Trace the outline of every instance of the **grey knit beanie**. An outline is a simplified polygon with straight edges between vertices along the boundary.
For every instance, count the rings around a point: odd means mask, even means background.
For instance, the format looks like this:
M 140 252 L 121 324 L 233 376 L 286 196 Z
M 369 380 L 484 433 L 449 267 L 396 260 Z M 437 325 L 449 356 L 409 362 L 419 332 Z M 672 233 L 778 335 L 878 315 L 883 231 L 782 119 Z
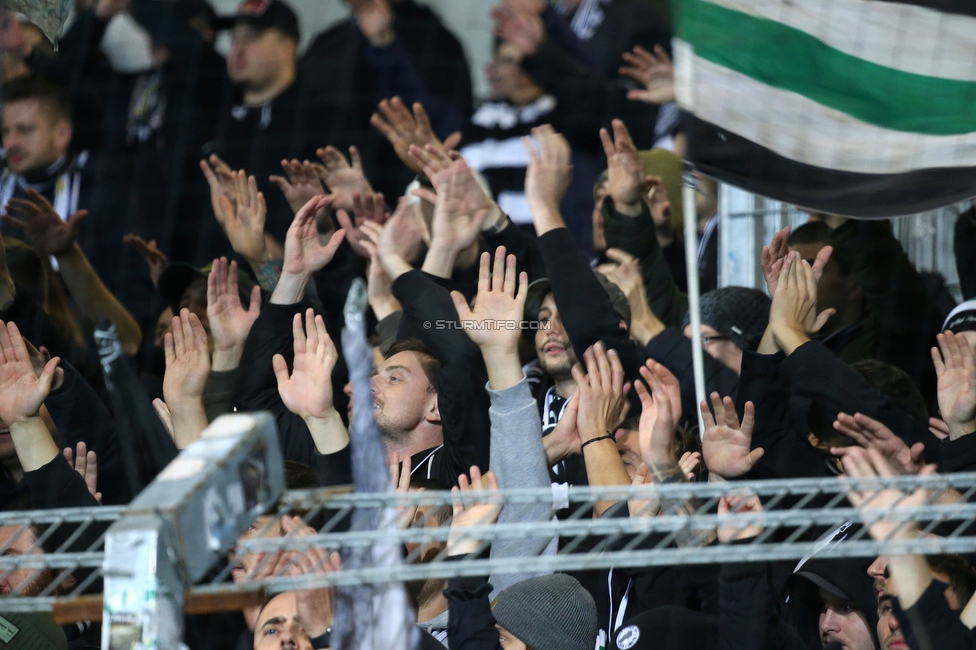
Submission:
M 713 328 L 721 334 L 727 337 L 741 349 L 754 351 L 760 342 L 768 324 L 771 301 L 767 295 L 759 290 L 742 287 L 725 287 L 708 292 L 701 296 L 700 307 L 701 323 Z M 688 325 L 690 321 L 690 314 L 685 317 L 684 325 Z
M 534 650 L 592 650 L 598 633 L 596 606 L 592 596 L 577 580 L 565 574 L 556 573 L 524 580 L 513 585 L 498 594 L 492 612 L 497 623 Z

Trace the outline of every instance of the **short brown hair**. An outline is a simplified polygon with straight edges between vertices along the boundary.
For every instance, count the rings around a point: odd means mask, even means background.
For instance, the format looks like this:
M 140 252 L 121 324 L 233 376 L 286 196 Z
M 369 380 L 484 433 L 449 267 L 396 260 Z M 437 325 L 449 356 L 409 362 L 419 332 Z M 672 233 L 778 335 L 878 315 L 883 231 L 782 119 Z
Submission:
M 404 339 L 406 340 L 396 342 L 386 353 L 385 358 L 389 359 L 395 355 L 404 352 L 413 352 L 417 354 L 421 365 L 428 380 L 427 393 L 439 393 L 439 384 L 440 362 L 430 351 L 420 339 Z
M 72 109 L 67 93 L 62 85 L 57 82 L 46 77 L 34 74 L 14 79 L 5 84 L 2 89 L 3 100 L 5 104 L 32 99 L 36 99 L 48 109 L 55 121 L 64 120 L 70 122 L 72 118 Z

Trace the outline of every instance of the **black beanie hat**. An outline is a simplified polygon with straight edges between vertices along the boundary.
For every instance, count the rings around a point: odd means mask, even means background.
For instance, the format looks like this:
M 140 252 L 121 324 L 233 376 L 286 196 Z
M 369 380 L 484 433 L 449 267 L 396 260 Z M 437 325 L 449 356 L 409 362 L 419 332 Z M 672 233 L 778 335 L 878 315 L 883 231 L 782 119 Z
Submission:
M 596 606 L 592 596 L 577 580 L 565 574 L 556 573 L 532 578 L 517 583 L 498 593 L 492 612 L 497 624 L 510 632 L 521 641 L 534 650 L 593 650 L 598 632 Z
M 743 350 L 754 351 L 758 346 L 768 324 L 771 301 L 767 295 L 759 290 L 742 287 L 725 287 L 708 292 L 701 296 L 700 306 L 701 324 L 711 327 L 730 340 Z M 688 325 L 690 321 L 690 314 L 685 317 L 684 325 Z

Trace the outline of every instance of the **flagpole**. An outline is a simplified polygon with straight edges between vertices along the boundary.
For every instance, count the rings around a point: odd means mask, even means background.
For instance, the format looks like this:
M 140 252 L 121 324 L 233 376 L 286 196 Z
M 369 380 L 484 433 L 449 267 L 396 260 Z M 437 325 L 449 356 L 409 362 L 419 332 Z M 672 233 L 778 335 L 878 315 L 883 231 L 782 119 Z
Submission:
M 705 399 L 705 390 L 700 310 L 700 290 L 698 260 L 698 238 L 697 217 L 695 205 L 696 191 L 696 180 L 690 170 L 684 174 L 682 192 L 685 249 L 689 308 L 695 389 L 697 405 Z M 704 433 L 704 423 L 699 409 L 696 408 L 700 438 Z

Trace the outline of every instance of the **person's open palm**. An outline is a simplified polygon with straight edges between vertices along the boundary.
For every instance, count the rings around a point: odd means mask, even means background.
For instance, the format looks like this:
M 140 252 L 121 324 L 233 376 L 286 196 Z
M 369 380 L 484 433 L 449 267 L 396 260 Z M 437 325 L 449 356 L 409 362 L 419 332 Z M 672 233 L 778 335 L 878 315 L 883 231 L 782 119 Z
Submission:
M 318 211 L 331 205 L 333 200 L 332 196 L 317 196 L 310 200 L 296 215 L 286 234 L 283 273 L 298 275 L 310 275 L 327 265 L 333 258 L 345 235 L 345 230 L 337 230 L 325 245 L 320 243 L 315 216 Z
M 528 288 L 528 277 L 526 273 L 519 274 L 516 268 L 516 255 L 506 255 L 506 249 L 500 246 L 496 251 L 493 266 L 488 251 L 481 254 L 477 297 L 473 311 L 468 305 L 463 295 L 455 290 L 451 295 L 461 321 L 466 322 L 491 323 L 487 325 L 465 328 L 466 333 L 480 348 L 492 347 L 505 350 L 516 350 L 522 331 L 516 327 L 506 327 L 507 323 L 521 322 Z
M 287 176 L 271 175 L 268 179 L 280 188 L 293 213 L 297 213 L 307 202 L 316 196 L 325 194 L 318 172 L 311 162 L 307 161 L 295 160 L 282 160 L 281 165 Z
M 623 121 L 616 119 L 612 121 L 613 139 L 606 129 L 601 129 L 600 134 L 608 166 L 608 194 L 618 206 L 639 204 L 644 180 L 643 165 L 635 145 Z
M 411 145 L 424 150 L 428 145 L 446 153 L 455 148 L 462 138 L 458 131 L 450 135 L 442 142 L 435 134 L 423 105 L 418 102 L 413 104 L 413 115 L 399 96 L 391 99 L 381 101 L 378 106 L 379 111 L 373 114 L 370 121 L 373 127 L 380 131 L 391 144 L 400 160 L 416 174 L 424 173 L 423 164 L 409 154 Z
M 172 409 L 182 402 L 202 398 L 210 370 L 210 355 L 207 333 L 198 317 L 186 309 L 182 309 L 180 315 L 173 318 L 171 331 L 164 336 L 164 349 L 166 365 L 163 381 L 163 391 L 166 404 Z
M 211 273 L 208 277 L 207 300 L 207 312 L 214 350 L 229 350 L 242 347 L 250 330 L 260 313 L 261 305 L 260 286 L 253 287 L 248 310 L 244 309 L 240 298 L 238 286 L 238 268 L 236 260 L 228 263 L 227 257 L 213 260 Z
M 910 447 L 890 429 L 880 422 L 861 413 L 857 413 L 852 416 L 845 413 L 839 413 L 833 426 L 835 430 L 853 439 L 857 444 L 866 449 L 872 448 L 877 450 L 886 458 L 892 462 L 892 466 L 898 469 L 900 473 L 915 475 L 921 472 L 925 466 L 924 451 L 924 443 L 919 442 Z M 856 447 L 839 447 L 830 450 L 833 455 L 842 457 Z
M 571 149 L 567 140 L 549 125 L 543 125 L 532 130 L 533 139 L 523 137 L 522 142 L 528 153 L 530 161 L 526 171 L 525 194 L 528 202 L 533 212 L 550 210 L 558 212 L 558 207 L 570 183 L 572 176 Z
M 301 314 L 295 314 L 293 321 L 294 351 L 293 369 L 290 376 L 285 358 L 279 354 L 274 356 L 272 361 L 280 395 L 284 404 L 290 411 L 303 418 L 323 418 L 333 409 L 333 401 L 331 376 L 338 358 L 337 350 L 327 332 L 323 317 L 308 309 L 305 315 L 305 327 L 303 331 Z
M 348 210 L 354 209 L 354 195 L 358 193 L 362 195 L 373 194 L 373 189 L 364 173 L 360 153 L 354 145 L 349 148 L 349 160 L 333 146 L 317 149 L 316 153 L 322 162 L 322 166 L 315 166 L 321 180 L 334 196 L 333 207 Z
M 31 188 L 26 188 L 27 199 L 11 198 L 6 208 L 4 218 L 22 229 L 40 253 L 44 255 L 56 255 L 69 251 L 76 241 L 81 221 L 88 215 L 87 210 L 80 210 L 71 215 L 67 221 L 62 220 L 49 201 L 43 196 Z
M 741 424 L 733 402 L 730 397 L 721 398 L 717 392 L 713 392 L 710 397 L 715 414 L 713 418 L 706 401 L 701 401 L 700 408 L 705 428 L 703 436 L 702 451 L 705 464 L 710 472 L 727 479 L 734 479 L 750 472 L 765 452 L 762 448 L 751 449 L 752 436 L 755 419 L 755 410 L 752 402 L 746 403 Z
M 458 486 L 452 488 L 453 506 L 453 518 L 451 522 L 448 544 L 449 554 L 454 555 L 475 552 L 481 547 L 481 541 L 467 536 L 464 529 L 474 526 L 485 526 L 495 524 L 503 508 L 503 503 L 500 499 L 489 497 L 478 501 L 469 495 L 474 491 L 485 490 L 491 492 L 498 492 L 498 482 L 493 472 L 489 471 L 483 476 L 477 466 L 471 466 L 470 471 L 470 482 L 467 475 L 461 474 L 458 478 Z
M 938 400 L 941 413 L 950 431 L 950 438 L 954 439 L 972 432 L 976 429 L 976 364 L 974 360 L 974 352 L 965 338 L 950 331 L 937 335 L 938 348 L 932 348 L 932 356 L 938 379 Z
M 0 321 L 0 418 L 9 425 L 22 422 L 38 415 L 40 407 L 49 393 L 60 358 L 54 357 L 47 362 L 39 376 L 35 374 L 25 343 L 15 323 Z

